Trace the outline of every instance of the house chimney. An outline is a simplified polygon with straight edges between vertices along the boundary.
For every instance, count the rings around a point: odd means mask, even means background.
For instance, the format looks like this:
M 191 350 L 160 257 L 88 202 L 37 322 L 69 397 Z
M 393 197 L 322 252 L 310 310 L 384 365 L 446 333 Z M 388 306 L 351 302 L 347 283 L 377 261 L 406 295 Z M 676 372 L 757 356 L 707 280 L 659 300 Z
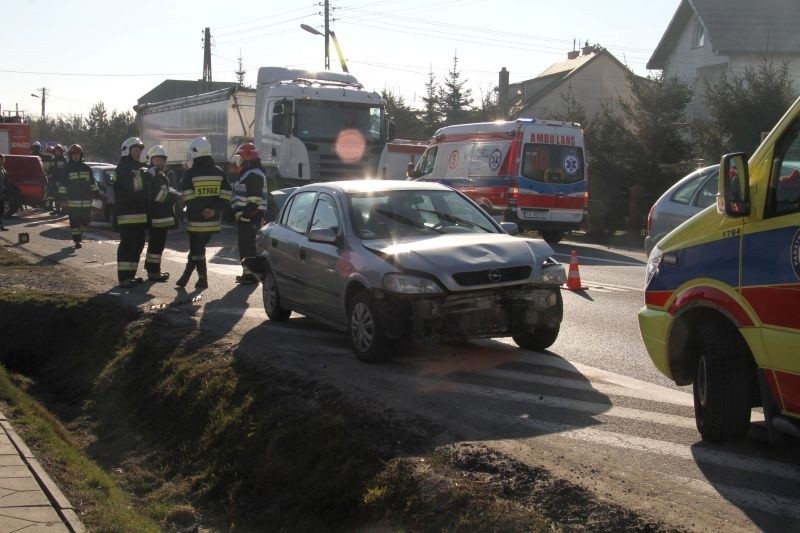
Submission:
M 582 49 L 582 54 L 584 55 L 588 55 L 594 52 L 595 50 L 594 46 L 590 46 L 587 39 L 585 43 L 585 45 Z
M 576 50 L 572 50 L 574 51 L 569 51 L 567 55 L 568 59 L 569 60 L 573 60 L 577 58 L 580 54 L 580 52 Z
M 509 87 L 509 73 L 504 66 L 499 73 L 498 94 L 498 102 L 501 113 L 505 116 L 508 107 Z

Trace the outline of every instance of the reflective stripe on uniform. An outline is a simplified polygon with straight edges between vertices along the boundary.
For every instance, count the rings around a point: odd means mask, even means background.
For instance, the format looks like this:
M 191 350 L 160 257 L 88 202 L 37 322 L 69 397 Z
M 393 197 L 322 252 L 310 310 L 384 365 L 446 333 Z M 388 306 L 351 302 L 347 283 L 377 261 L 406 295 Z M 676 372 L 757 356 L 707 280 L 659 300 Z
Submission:
M 72 228 L 71 230 L 71 234 L 73 237 L 82 235 L 83 231 L 83 229 L 81 228 Z
M 131 271 L 135 272 L 138 268 L 138 262 L 119 262 L 118 261 L 117 266 L 118 271 Z
M 167 199 L 169 192 L 167 187 L 163 185 L 162 185 L 160 190 L 155 199 L 156 202 L 162 203 Z
M 204 255 L 193 255 L 195 256 L 190 256 L 190 259 L 193 261 L 205 261 L 205 259 L 206 259 Z
M 151 225 L 154 227 L 166 227 L 174 225 L 175 221 L 174 217 L 166 217 L 164 218 L 155 218 L 151 220 Z
M 190 232 L 217 232 L 221 231 L 221 225 L 219 220 L 216 220 L 208 222 L 187 221 L 187 230 Z
M 151 263 L 160 264 L 161 262 L 162 255 L 160 254 L 154 254 L 148 253 L 147 255 L 146 253 L 145 263 Z
M 91 200 L 69 200 L 66 205 L 70 208 L 91 208 L 92 204 Z
M 194 190 L 195 189 L 188 189 L 181 192 L 184 201 L 186 201 L 193 200 L 197 198 L 197 196 Z
M 141 214 L 134 214 L 118 215 L 117 220 L 118 224 L 132 224 L 147 223 L 147 215 L 143 213 Z

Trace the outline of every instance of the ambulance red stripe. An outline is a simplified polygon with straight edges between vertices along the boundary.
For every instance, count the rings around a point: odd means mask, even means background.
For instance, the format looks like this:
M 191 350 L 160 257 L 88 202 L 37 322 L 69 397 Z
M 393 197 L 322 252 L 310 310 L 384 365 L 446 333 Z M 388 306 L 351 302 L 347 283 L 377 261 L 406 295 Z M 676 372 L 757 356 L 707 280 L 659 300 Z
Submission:
M 746 311 L 734 300 L 721 290 L 712 287 L 700 286 L 696 286 L 688 289 L 680 293 L 669 308 L 669 313 L 674 316 L 690 305 L 699 302 L 711 305 L 725 311 L 735 320 L 739 327 L 746 327 L 753 326 L 753 323 Z
M 743 289 L 742 294 L 758 315 L 761 322 L 765 324 L 793 329 L 800 329 L 800 316 L 797 312 L 797 304 L 800 299 L 800 284 L 767 287 L 752 287 Z

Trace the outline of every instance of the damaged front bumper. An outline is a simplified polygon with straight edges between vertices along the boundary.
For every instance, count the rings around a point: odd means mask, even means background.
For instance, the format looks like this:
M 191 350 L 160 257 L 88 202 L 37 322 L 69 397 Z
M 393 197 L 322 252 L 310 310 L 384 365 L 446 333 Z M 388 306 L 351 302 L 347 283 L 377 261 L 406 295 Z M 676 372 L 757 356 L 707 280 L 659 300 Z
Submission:
M 390 338 L 411 338 L 415 340 L 437 342 L 443 340 L 450 340 L 493 337 L 530 333 L 539 328 L 559 328 L 563 315 L 563 305 L 559 286 L 546 286 L 524 285 L 485 291 L 474 291 L 433 296 L 417 296 L 399 295 L 385 292 L 375 295 L 380 310 L 384 332 Z

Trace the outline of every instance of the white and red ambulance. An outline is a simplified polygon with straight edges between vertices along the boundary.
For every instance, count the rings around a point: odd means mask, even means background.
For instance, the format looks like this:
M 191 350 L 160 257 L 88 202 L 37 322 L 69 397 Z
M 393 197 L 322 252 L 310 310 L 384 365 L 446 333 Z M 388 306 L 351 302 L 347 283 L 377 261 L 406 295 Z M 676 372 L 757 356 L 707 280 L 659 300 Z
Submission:
M 446 126 L 438 130 L 414 169 L 407 173 L 410 178 L 442 182 L 462 191 L 493 215 L 505 221 L 517 222 L 521 229 L 537 229 L 547 241 L 558 242 L 566 231 L 579 228 L 583 221 L 588 200 L 587 183 L 588 174 L 585 159 L 583 130 L 577 123 L 522 118 L 514 121 L 503 121 Z

